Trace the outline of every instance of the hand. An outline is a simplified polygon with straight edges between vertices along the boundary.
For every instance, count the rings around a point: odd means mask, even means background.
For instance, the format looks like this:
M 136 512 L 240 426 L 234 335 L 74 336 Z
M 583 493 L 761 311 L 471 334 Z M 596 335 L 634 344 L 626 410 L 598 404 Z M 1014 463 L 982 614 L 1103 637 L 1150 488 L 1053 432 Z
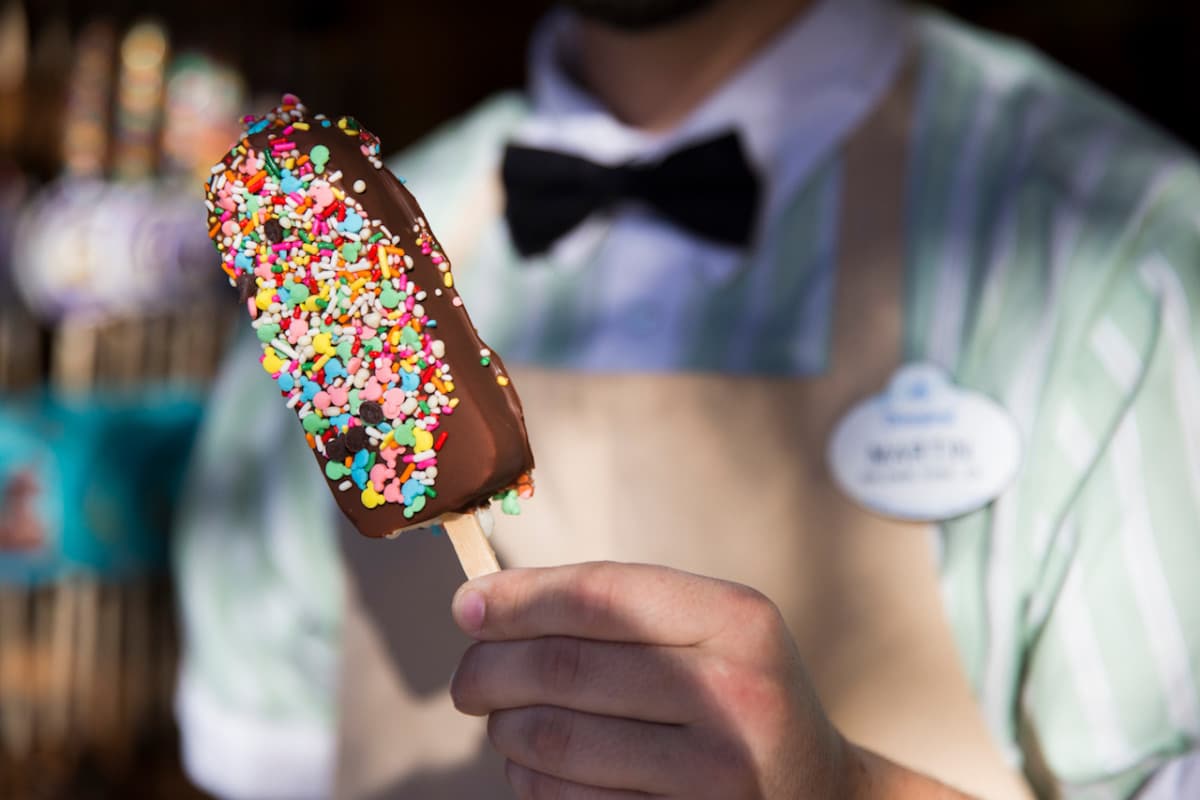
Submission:
M 458 590 L 452 610 L 459 627 L 479 641 L 465 653 L 450 687 L 455 704 L 464 714 L 489 715 L 488 735 L 496 749 L 508 759 L 507 777 L 520 798 L 745 798 L 836 798 L 852 796 L 846 780 L 864 768 L 857 754 L 827 720 L 805 674 L 798 652 L 776 607 L 762 595 L 747 587 L 659 567 L 602 563 L 547 569 L 509 570 L 472 581 Z

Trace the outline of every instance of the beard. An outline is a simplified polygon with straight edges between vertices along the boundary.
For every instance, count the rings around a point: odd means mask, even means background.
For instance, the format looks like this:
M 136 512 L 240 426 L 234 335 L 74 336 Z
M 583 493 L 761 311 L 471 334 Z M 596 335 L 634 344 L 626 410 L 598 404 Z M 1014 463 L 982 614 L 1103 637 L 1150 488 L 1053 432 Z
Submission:
M 625 31 L 647 31 L 665 26 L 690 16 L 714 4 L 717 0 L 561 0 L 560 4 L 575 10 L 583 18 Z

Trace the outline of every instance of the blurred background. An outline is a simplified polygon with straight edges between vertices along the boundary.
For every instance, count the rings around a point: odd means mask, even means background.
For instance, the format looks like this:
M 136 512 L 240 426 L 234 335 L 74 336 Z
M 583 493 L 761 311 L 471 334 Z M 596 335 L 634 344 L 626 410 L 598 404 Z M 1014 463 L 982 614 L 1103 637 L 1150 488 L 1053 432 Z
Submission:
M 539 0 L 493 4 L 376 3 L 366 15 L 335 3 L 295 0 L 286 6 L 238 7 L 178 3 L 0 1 L 0 798 L 201 798 L 180 774 L 170 711 L 177 641 L 168 566 L 171 509 L 233 310 L 205 232 L 201 179 L 239 130 L 239 116 L 272 107 L 283 90 L 296 92 L 314 109 L 357 115 L 394 152 L 497 90 L 522 85 L 526 36 L 550 3 Z M 1200 74 L 1200 6 L 1145 0 L 949 0 L 934 4 L 978 24 L 1026 39 L 1115 94 L 1195 148 L 1200 140 L 1194 81 Z

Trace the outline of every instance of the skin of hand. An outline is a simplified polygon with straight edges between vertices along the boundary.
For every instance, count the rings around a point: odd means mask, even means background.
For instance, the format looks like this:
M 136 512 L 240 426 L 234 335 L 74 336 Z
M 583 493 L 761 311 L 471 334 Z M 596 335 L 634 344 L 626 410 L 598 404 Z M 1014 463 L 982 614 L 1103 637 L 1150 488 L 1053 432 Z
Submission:
M 40 548 L 44 541 L 44 530 L 33 507 L 38 491 L 37 483 L 33 474 L 27 471 L 22 471 L 11 476 L 0 494 L 0 551 L 28 551 Z
M 488 735 L 495 749 L 507 759 L 506 774 L 519 799 L 608 800 L 646 797 L 736 800 L 753 798 L 958 797 L 962 795 L 850 744 L 826 718 L 780 612 L 765 596 L 748 587 L 656 566 L 594 563 L 552 568 L 507 570 L 463 584 L 451 608 L 458 627 L 477 640 L 465 653 L 451 682 L 451 698 L 462 713 L 488 717 Z

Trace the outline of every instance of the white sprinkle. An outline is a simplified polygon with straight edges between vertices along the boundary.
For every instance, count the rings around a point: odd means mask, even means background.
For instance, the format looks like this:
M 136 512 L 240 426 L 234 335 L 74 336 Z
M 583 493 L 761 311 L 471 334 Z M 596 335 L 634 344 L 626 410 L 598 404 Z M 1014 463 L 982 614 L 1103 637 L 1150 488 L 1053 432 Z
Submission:
M 346 480 L 338 485 L 338 489 L 343 492 L 348 490 L 352 486 L 352 481 Z
M 364 192 L 366 188 L 366 183 L 360 179 L 355 181 L 352 188 L 356 193 L 360 193 Z
M 419 453 L 414 454 L 413 459 L 413 463 L 420 463 L 433 458 L 438 454 L 433 450 L 426 450 Z
M 443 358 L 445 354 L 445 343 L 441 340 L 433 340 L 431 343 L 431 351 L 434 356 L 439 359 Z
M 401 406 L 401 413 L 405 416 L 410 416 L 418 407 L 418 402 L 415 397 L 409 396 L 403 402 Z
M 286 404 L 289 409 L 294 409 L 299 403 L 301 396 L 298 392 L 290 397 Z

